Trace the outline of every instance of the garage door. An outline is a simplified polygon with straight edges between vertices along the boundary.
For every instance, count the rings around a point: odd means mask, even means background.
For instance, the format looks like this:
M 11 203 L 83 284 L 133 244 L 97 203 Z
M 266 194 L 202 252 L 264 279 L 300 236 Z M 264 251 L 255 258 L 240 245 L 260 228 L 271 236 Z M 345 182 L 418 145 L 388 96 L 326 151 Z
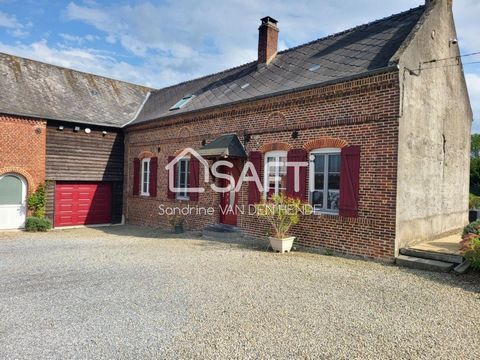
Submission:
M 102 182 L 77 183 L 67 182 L 57 182 L 55 189 L 55 211 L 54 220 L 55 226 L 87 225 L 92 224 L 103 224 L 111 222 L 111 184 Z

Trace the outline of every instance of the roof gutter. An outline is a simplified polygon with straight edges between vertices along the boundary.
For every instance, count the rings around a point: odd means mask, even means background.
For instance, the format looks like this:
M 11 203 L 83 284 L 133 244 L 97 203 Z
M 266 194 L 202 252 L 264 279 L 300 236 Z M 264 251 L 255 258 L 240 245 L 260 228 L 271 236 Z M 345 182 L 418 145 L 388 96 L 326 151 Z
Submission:
M 54 118 L 47 116 L 36 115 L 9 111 L 4 110 L 0 110 L 0 114 L 4 114 L 6 115 L 22 117 L 36 119 L 46 121 L 54 121 L 68 123 L 95 126 L 105 128 L 121 129 L 122 127 L 118 125 L 106 124 L 104 123 L 88 122 L 77 120 L 66 119 L 62 119 Z
M 389 72 L 398 71 L 398 65 L 391 65 L 389 66 L 365 72 L 320 83 L 313 84 L 287 90 L 280 91 L 264 95 L 261 95 L 254 97 L 218 105 L 214 105 L 199 109 L 179 113 L 165 116 L 166 117 L 159 117 L 146 120 L 136 123 L 133 120 L 127 124 L 130 127 L 148 124 L 158 120 L 167 120 L 179 116 L 189 114 L 193 114 L 214 109 L 222 108 L 258 100 L 284 95 L 327 86 L 343 82 L 350 81 L 362 78 L 381 74 Z

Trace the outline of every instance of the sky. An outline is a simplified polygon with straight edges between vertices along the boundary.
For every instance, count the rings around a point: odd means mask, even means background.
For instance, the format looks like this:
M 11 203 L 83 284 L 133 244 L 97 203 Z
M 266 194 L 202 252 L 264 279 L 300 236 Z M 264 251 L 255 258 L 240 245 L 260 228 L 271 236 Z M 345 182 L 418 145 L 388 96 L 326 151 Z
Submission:
M 280 21 L 279 49 L 281 50 L 421 5 L 425 0 L 319 0 L 315 1 L 261 0 L 240 0 L 102 1 L 88 0 L 66 1 L 28 0 L 0 0 L 0 52 L 8 53 L 138 84 L 159 88 L 227 69 L 256 59 L 259 19 L 268 15 Z M 480 29 L 480 0 L 454 0 L 454 13 L 462 55 L 480 51 L 480 37 L 477 33 Z M 480 62 L 480 55 L 462 58 L 474 115 L 473 132 L 480 132 Z

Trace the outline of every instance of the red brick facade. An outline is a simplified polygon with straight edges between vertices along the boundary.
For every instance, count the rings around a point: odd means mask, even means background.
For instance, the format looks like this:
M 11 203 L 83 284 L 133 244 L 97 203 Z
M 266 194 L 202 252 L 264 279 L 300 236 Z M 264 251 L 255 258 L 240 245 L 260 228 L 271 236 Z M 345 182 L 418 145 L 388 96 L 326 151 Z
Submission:
M 16 173 L 21 175 L 27 180 L 28 188 L 28 192 L 35 191 L 38 185 L 45 181 L 46 140 L 46 121 L 8 115 L 0 115 L 0 175 L 7 173 Z
M 334 215 L 315 215 L 305 216 L 292 232 L 303 246 L 325 248 L 335 251 L 374 258 L 394 259 L 399 94 L 398 72 L 394 71 L 341 83 L 251 102 L 190 114 L 180 115 L 128 128 L 126 134 L 125 167 L 125 215 L 129 223 L 163 227 L 168 226 L 167 217 L 158 215 L 158 206 L 214 206 L 215 215 L 202 214 L 186 217 L 186 227 L 199 229 L 206 225 L 219 222 L 219 196 L 206 185 L 206 192 L 200 195 L 198 202 L 167 200 L 167 159 L 186 147 L 200 148 L 203 140 L 210 142 L 222 134 L 236 133 L 243 142 L 244 134 L 250 134 L 250 140 L 245 145 L 246 151 L 267 151 L 273 149 L 304 148 L 309 151 L 321 147 L 342 147 L 347 145 L 359 145 L 361 149 L 359 216 L 355 218 L 346 218 Z M 158 156 L 157 198 L 148 198 L 132 195 L 133 169 L 133 159 L 141 157 L 147 151 Z M 257 217 L 239 214 L 238 225 L 245 233 L 256 236 L 263 236 L 268 228 Z M 245 183 L 241 190 L 239 204 L 247 205 L 248 187 Z M 299 136 L 291 136 L 296 131 Z

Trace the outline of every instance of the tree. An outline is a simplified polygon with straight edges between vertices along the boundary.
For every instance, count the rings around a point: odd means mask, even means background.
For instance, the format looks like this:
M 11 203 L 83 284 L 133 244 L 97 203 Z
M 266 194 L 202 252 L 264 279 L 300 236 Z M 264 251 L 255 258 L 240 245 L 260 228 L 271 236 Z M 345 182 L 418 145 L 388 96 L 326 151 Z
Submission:
M 476 195 L 480 195 L 480 134 L 472 134 L 471 139 L 471 150 L 470 173 L 470 192 Z
M 480 157 L 480 134 L 472 134 L 471 137 L 471 156 L 472 158 L 476 158 Z

